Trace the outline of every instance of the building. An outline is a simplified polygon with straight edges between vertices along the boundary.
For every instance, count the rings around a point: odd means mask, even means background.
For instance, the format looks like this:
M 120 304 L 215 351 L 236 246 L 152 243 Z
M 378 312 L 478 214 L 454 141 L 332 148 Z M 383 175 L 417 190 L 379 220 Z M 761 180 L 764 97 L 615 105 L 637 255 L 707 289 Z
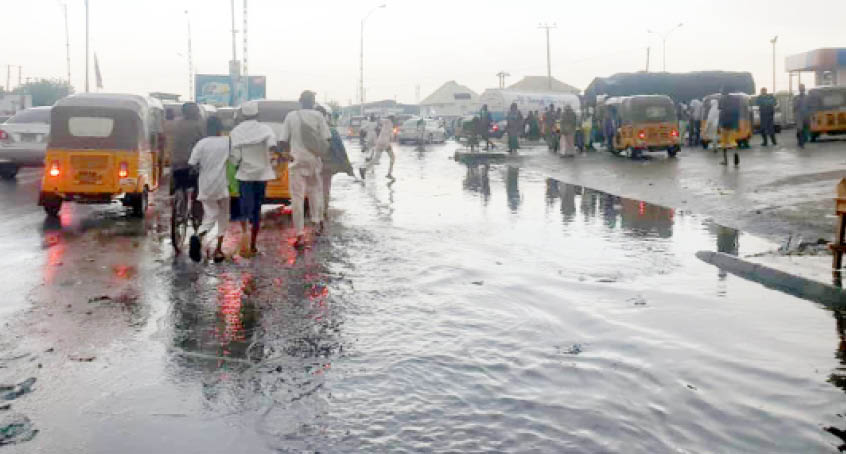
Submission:
M 421 115 L 434 116 L 462 116 L 474 113 L 480 108 L 479 95 L 472 90 L 465 86 L 461 85 L 454 81 L 448 81 L 419 103 Z
M 507 90 L 518 92 L 531 93 L 537 93 L 541 92 L 550 93 L 563 93 L 578 94 L 582 91 L 577 88 L 553 78 L 549 78 L 546 76 L 526 76 L 521 80 L 507 87 Z
M 366 103 L 364 105 L 364 112 L 366 116 L 372 114 L 380 117 L 394 115 L 419 115 L 419 107 L 415 105 L 404 104 L 398 103 L 394 100 L 382 100 Z M 346 116 L 359 116 L 362 110 L 360 104 L 356 104 L 340 108 L 341 112 Z
M 801 72 L 813 72 L 815 76 L 814 81 L 816 86 L 846 85 L 846 48 L 822 48 L 786 57 L 785 62 L 785 69 L 790 75 L 791 92 L 792 92 L 794 76 L 799 84 L 801 82 Z

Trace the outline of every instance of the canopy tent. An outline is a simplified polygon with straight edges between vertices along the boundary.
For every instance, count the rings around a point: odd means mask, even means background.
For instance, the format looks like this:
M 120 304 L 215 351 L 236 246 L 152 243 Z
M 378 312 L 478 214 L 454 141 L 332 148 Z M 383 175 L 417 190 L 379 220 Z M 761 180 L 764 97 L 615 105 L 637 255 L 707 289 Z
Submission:
M 670 97 L 676 102 L 687 102 L 693 99 L 701 99 L 708 95 L 720 92 L 723 87 L 734 93 L 745 93 L 751 95 L 755 94 L 755 84 L 750 72 L 703 71 L 687 73 L 620 73 L 604 78 L 596 78 L 585 90 L 585 102 L 589 104 L 595 104 L 596 95 L 621 96 L 646 95 L 666 95 Z

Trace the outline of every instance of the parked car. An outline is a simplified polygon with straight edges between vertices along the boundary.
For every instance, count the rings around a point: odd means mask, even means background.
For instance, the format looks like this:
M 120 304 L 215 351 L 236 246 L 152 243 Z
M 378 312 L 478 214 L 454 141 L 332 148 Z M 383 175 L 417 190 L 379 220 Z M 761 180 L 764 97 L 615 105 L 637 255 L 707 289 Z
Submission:
M 440 121 L 429 119 L 413 118 L 405 121 L 399 129 L 398 138 L 398 142 L 401 144 L 408 142 L 417 143 L 444 143 L 446 139 L 446 133 Z
M 0 178 L 7 179 L 13 179 L 21 167 L 43 167 L 50 128 L 50 106 L 43 106 L 26 109 L 19 112 L 0 125 Z

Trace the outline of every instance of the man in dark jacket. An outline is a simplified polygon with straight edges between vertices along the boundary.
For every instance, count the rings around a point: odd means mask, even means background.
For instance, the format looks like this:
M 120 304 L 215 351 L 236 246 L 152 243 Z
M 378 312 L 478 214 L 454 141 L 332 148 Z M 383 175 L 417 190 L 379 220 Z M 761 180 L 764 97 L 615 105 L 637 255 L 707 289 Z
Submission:
M 768 138 L 772 140 L 773 146 L 777 145 L 775 134 L 775 130 L 774 117 L 777 101 L 774 96 L 768 94 L 766 88 L 761 88 L 760 94 L 756 101 L 756 105 L 759 107 L 760 130 L 763 139 L 762 146 L 768 146 Z

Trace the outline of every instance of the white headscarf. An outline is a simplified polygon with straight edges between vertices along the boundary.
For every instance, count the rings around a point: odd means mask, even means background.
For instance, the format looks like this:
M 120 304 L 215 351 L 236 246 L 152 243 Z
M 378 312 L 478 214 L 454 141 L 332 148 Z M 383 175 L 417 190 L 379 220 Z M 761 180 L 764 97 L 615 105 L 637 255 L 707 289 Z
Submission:
M 719 104 L 717 100 L 711 100 L 710 107 L 707 117 L 705 132 L 704 136 L 715 141 L 718 133 L 719 121 Z

